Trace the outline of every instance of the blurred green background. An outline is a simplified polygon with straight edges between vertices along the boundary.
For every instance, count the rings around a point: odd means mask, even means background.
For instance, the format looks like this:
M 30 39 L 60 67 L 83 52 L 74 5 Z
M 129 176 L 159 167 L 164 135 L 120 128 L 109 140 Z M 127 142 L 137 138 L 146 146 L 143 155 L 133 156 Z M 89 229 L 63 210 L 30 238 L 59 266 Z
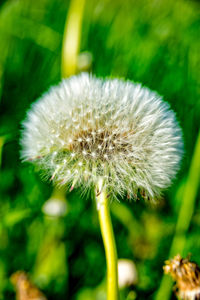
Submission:
M 61 77 L 61 58 L 62 40 L 66 16 L 69 9 L 69 1 L 59 0 L 8 0 L 0 2 L 0 175 L 0 299 L 15 299 L 15 291 L 8 278 L 17 270 L 24 270 L 30 274 L 30 278 L 44 293 L 48 299 L 69 299 L 76 300 L 106 299 L 104 294 L 106 269 L 103 245 L 100 233 L 94 200 L 81 198 L 78 191 L 68 192 L 65 204 L 56 216 L 50 216 L 46 201 L 51 197 L 53 189 L 51 185 L 42 181 L 31 165 L 20 162 L 20 136 L 21 124 L 31 103 L 52 85 L 58 83 Z M 199 86 L 200 80 L 200 5 L 199 1 L 173 0 L 131 0 L 123 1 L 99 0 L 86 0 L 81 31 L 80 52 L 85 54 L 80 59 L 80 69 L 85 69 L 81 64 L 82 60 L 86 61 L 86 67 L 98 76 L 120 77 L 142 83 L 161 94 L 176 112 L 178 119 L 183 130 L 185 153 L 180 171 L 172 187 L 165 192 L 163 199 L 156 207 L 142 201 L 130 203 L 126 200 L 111 205 L 112 216 L 119 258 L 128 258 L 134 261 L 138 272 L 139 280 L 135 286 L 121 292 L 121 299 L 165 299 L 155 295 L 158 291 L 166 296 L 165 300 L 176 298 L 168 292 L 172 289 L 166 280 L 161 284 L 163 262 L 171 255 L 191 253 L 193 260 L 200 264 L 200 230 L 199 175 L 200 171 L 199 164 L 200 152 L 198 146 L 193 156 L 199 128 L 200 113 Z M 55 190 L 52 198 L 63 198 Z

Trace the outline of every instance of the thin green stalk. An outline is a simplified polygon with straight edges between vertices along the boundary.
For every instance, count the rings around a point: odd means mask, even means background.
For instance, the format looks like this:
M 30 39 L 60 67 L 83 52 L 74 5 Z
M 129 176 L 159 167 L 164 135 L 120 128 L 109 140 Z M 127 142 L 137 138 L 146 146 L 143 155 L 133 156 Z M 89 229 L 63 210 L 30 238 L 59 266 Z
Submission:
M 188 177 L 185 185 L 183 197 L 182 202 L 179 213 L 174 236 L 169 254 L 170 258 L 177 254 L 181 254 L 182 256 L 186 240 L 186 232 L 188 231 L 192 216 L 193 216 L 195 206 L 195 202 L 200 180 L 200 132 L 199 132 L 191 164 Z M 172 281 L 168 276 L 164 275 L 162 279 L 160 287 L 155 297 L 155 300 L 166 300 L 170 299 L 172 288 Z
M 66 20 L 63 39 L 62 54 L 61 70 L 62 76 L 63 78 L 76 74 L 77 68 L 77 62 L 78 54 L 80 46 L 81 33 L 82 25 L 83 14 L 84 10 L 85 0 L 71 0 L 69 9 L 68 14 Z
M 0 138 L 0 166 L 1 168 L 2 158 L 2 154 L 3 148 L 5 141 L 5 137 L 3 136 L 1 137 Z
M 107 195 L 105 189 L 103 189 L 103 182 L 104 181 L 100 180 L 97 186 L 97 207 L 100 226 L 102 236 L 105 250 L 107 266 L 107 300 L 115 300 L 119 299 L 118 290 L 118 277 L 117 258 L 117 254 L 115 240 L 112 225 L 109 208 L 109 205 Z

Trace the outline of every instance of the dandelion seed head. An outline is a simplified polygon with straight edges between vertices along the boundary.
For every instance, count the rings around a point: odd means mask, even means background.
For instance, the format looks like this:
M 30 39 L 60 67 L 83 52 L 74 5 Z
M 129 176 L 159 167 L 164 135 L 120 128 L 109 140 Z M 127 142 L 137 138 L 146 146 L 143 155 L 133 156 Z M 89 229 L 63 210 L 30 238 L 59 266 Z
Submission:
M 68 209 L 67 207 L 67 203 L 64 201 L 58 198 L 53 197 L 49 199 L 43 204 L 42 211 L 47 215 L 51 217 L 58 217 L 66 215 Z
M 138 273 L 135 265 L 134 262 L 128 259 L 119 259 L 118 262 L 118 284 L 120 289 L 130 286 L 137 283 L 138 281 Z
M 183 150 L 182 135 L 174 113 L 158 94 L 138 84 L 117 79 L 103 80 L 85 73 L 64 80 L 57 86 L 53 87 L 37 101 L 33 104 L 23 124 L 23 132 L 21 141 L 22 147 L 22 159 L 33 161 L 43 171 L 47 178 L 53 177 L 53 181 L 58 184 L 65 183 L 71 185 L 73 181 L 77 187 L 81 186 L 86 189 L 95 185 L 100 178 L 104 178 L 104 184 L 110 194 L 123 196 L 127 194 L 131 197 L 139 193 L 149 199 L 154 199 L 160 196 L 162 191 L 170 185 L 178 170 Z

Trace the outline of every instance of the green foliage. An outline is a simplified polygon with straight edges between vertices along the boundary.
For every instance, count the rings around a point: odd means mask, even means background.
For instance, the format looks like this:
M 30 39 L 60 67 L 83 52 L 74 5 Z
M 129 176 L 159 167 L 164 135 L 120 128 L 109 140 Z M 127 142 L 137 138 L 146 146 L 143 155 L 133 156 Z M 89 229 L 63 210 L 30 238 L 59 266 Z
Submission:
M 19 144 L 21 124 L 31 103 L 52 85 L 60 81 L 60 75 L 62 36 L 69 3 L 61 0 L 9 0 L 0 2 L 0 135 L 0 299 L 13 299 L 14 291 L 9 281 L 11 274 L 18 270 L 24 270 L 29 273 L 31 278 L 49 299 L 103 299 L 105 288 L 105 260 L 94 200 L 87 197 L 81 197 L 78 191 L 67 193 L 68 211 L 65 217 L 48 217 L 42 211 L 42 207 L 53 191 L 50 184 L 42 182 L 34 168 L 20 161 L 19 154 L 20 148 Z M 120 203 L 113 203 L 112 214 L 119 258 L 129 258 L 135 261 L 139 274 L 139 281 L 133 291 L 127 290 L 121 292 L 122 299 L 153 299 L 159 287 L 164 260 L 169 258 L 170 245 L 173 239 L 180 208 L 182 206 L 182 224 L 185 218 L 188 223 L 182 233 L 185 241 L 183 254 L 192 253 L 192 259 L 200 264 L 199 251 L 199 208 L 198 169 L 188 176 L 199 128 L 200 102 L 198 97 L 200 72 L 199 38 L 200 24 L 198 12 L 200 8 L 198 1 L 146 0 L 112 1 L 108 0 L 96 1 L 86 1 L 81 38 L 81 51 L 88 51 L 93 57 L 92 72 L 98 76 L 121 77 L 140 82 L 162 94 L 176 112 L 183 131 L 185 146 L 185 154 L 181 169 L 173 186 L 165 193 L 162 201 L 155 208 L 141 201 L 130 203 L 125 199 Z

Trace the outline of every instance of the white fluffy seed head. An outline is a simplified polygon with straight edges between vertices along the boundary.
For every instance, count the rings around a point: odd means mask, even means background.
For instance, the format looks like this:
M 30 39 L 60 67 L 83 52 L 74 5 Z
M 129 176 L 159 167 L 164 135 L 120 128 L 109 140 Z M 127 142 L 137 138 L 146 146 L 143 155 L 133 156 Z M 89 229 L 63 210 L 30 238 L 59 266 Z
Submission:
M 178 169 L 183 151 L 182 136 L 181 131 L 177 123 L 174 113 L 158 94 L 140 85 L 131 82 L 115 79 L 102 80 L 87 74 L 83 74 L 63 80 L 58 86 L 53 87 L 36 102 L 32 106 L 23 125 L 22 148 L 22 158 L 33 162 L 43 170 L 45 175 L 59 185 L 63 184 L 81 186 L 87 189 L 93 187 L 103 177 L 105 187 L 110 195 L 116 196 L 118 195 L 132 197 L 140 195 L 150 199 L 155 199 L 161 195 L 161 191 L 169 186 Z
M 118 284 L 120 289 L 130 286 L 137 283 L 138 281 L 138 275 L 136 267 L 133 261 L 129 259 L 119 259 L 118 262 Z
M 68 209 L 67 207 L 67 203 L 65 201 L 55 197 L 51 197 L 53 198 L 48 199 L 44 204 L 42 208 L 42 210 L 47 216 L 54 217 L 58 217 L 66 215 Z

